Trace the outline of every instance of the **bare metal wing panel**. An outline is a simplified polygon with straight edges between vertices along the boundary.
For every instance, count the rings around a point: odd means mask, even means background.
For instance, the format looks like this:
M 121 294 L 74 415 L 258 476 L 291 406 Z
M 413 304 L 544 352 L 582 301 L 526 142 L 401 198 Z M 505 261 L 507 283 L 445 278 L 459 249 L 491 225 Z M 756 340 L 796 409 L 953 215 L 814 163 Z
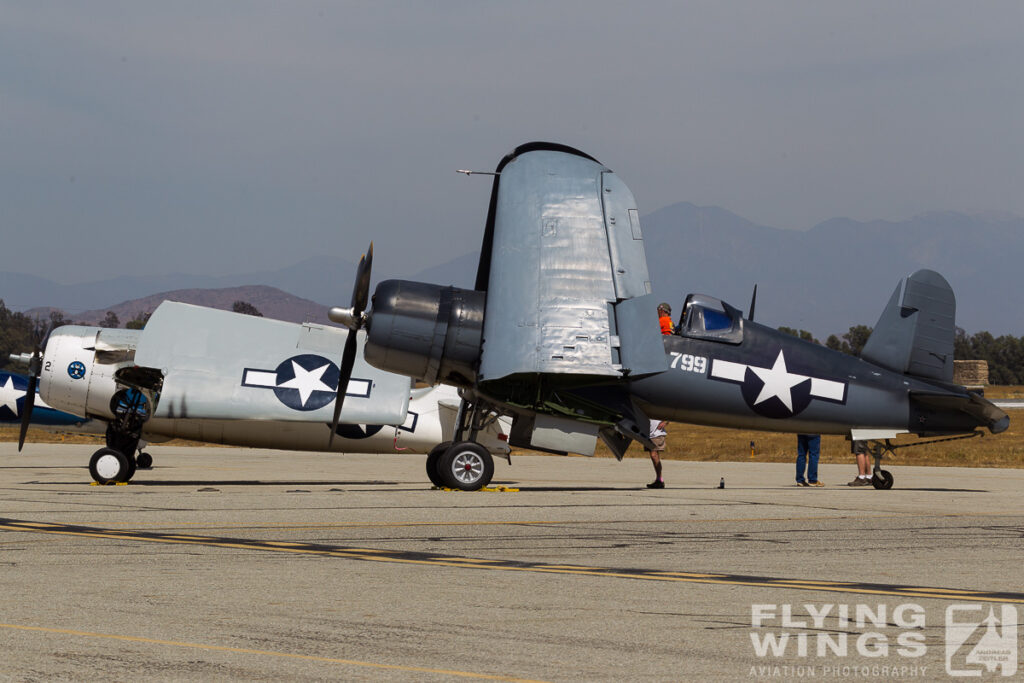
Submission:
M 162 370 L 166 374 L 155 418 L 247 419 L 331 423 L 339 373 L 339 365 L 347 330 L 314 324 L 301 325 L 167 301 L 153 313 L 139 339 L 135 364 Z M 363 336 L 360 332 L 356 361 L 340 420 L 345 423 L 403 424 L 408 410 L 410 378 L 372 368 L 362 359 Z
M 589 157 L 560 150 L 540 149 L 519 154 L 502 168 L 496 192 L 483 347 L 480 376 L 484 380 L 493 380 L 519 373 L 575 374 L 618 377 L 632 370 L 621 363 L 615 308 L 617 302 L 650 294 L 650 283 L 633 193 L 611 171 Z M 647 369 L 665 365 L 663 349 L 642 364 Z M 657 335 L 656 317 L 652 309 L 652 334 Z

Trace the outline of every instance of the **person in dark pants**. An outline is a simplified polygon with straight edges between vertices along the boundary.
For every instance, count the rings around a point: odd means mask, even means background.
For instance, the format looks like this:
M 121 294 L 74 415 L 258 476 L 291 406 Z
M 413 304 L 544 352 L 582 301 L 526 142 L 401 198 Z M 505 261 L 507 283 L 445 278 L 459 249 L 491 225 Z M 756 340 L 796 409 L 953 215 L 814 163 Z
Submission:
M 817 471 L 820 454 L 820 434 L 797 434 L 796 482 L 798 486 L 823 487 L 824 483 L 819 480 Z M 805 464 L 806 466 L 806 479 L 805 476 Z

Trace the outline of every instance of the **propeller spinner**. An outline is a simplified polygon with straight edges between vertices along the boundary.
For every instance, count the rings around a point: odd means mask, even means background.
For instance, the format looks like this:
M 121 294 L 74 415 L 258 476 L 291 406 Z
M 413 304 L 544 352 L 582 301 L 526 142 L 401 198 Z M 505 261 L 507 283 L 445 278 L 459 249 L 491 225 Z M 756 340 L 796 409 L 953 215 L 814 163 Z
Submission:
M 341 412 L 354 365 L 357 349 L 357 331 L 366 325 L 367 318 L 365 311 L 369 298 L 369 291 L 373 252 L 372 241 L 367 252 L 363 255 L 358 265 L 350 308 L 332 307 L 328 313 L 329 319 L 349 328 L 341 361 L 335 406 L 328 444 L 330 448 L 338 426 Z

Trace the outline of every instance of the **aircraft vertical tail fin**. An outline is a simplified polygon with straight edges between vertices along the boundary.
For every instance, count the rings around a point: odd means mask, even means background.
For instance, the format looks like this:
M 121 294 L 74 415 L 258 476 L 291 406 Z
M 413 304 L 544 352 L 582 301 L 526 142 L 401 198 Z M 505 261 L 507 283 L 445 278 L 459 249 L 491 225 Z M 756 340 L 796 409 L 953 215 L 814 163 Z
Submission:
M 861 354 L 862 358 L 894 371 L 929 379 L 952 382 L 953 374 L 953 355 L 955 328 L 955 296 L 948 282 L 939 274 L 930 270 L 919 270 L 897 286 Z

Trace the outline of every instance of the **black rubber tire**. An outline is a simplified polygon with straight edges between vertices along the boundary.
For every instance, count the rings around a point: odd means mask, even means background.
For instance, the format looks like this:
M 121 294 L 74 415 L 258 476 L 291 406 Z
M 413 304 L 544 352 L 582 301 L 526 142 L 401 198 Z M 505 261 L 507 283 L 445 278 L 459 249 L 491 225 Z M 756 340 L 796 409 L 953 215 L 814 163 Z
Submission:
M 879 470 L 873 474 L 871 482 L 875 489 L 886 490 L 892 489 L 894 481 L 893 475 L 888 470 Z
M 125 454 L 128 467 L 122 478 L 117 481 L 126 482 L 131 480 L 136 472 L 137 468 L 137 461 L 133 455 Z
M 494 468 L 493 459 L 489 451 L 478 443 L 467 441 L 454 443 L 440 458 L 438 466 L 439 474 L 445 486 L 449 488 L 471 491 L 479 490 L 489 484 L 493 476 Z
M 109 448 L 101 448 L 94 453 L 90 460 L 89 469 L 92 478 L 99 484 L 127 481 L 126 476 L 129 470 L 128 458 L 122 452 Z
M 447 441 L 439 444 L 432 449 L 427 456 L 426 465 L 426 472 L 429 479 L 434 486 L 441 488 L 445 487 L 445 484 L 441 477 L 438 465 L 442 456 L 451 446 L 453 442 Z
M 136 459 L 137 467 L 140 469 L 148 469 L 152 467 L 153 461 L 152 456 L 146 452 L 142 452 L 138 454 Z

